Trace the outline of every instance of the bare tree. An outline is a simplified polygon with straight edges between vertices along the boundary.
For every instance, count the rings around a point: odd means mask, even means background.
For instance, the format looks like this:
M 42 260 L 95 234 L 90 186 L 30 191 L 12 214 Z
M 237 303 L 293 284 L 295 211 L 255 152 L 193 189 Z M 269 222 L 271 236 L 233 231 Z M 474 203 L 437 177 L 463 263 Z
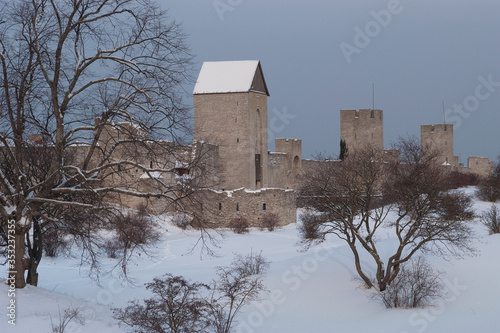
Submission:
M 230 266 L 224 267 L 217 267 L 217 273 L 218 279 L 213 281 L 212 288 L 212 294 L 209 304 L 209 310 L 215 329 L 217 333 L 230 333 L 236 317 L 242 307 L 250 302 L 259 300 L 261 293 L 265 291 L 265 287 L 263 283 L 263 279 L 266 275 L 269 263 L 261 254 L 255 255 L 252 253 L 244 257 L 238 255 L 233 261 Z
M 190 190 L 179 191 L 178 182 L 168 183 L 153 174 L 176 172 L 175 164 L 165 162 L 182 160 L 173 144 L 156 140 L 163 136 L 176 143 L 181 142 L 188 133 L 188 109 L 182 104 L 182 83 L 190 79 L 190 55 L 180 26 L 150 0 L 89 0 L 67 1 L 45 0 L 0 1 L 0 147 L 2 152 L 0 174 L 0 212 L 2 229 L 11 220 L 15 221 L 15 265 L 10 268 L 10 274 L 15 275 L 17 288 L 25 287 L 24 274 L 29 265 L 25 258 L 25 240 L 36 219 L 48 224 L 58 222 L 65 209 L 77 209 L 92 213 L 105 207 L 102 203 L 106 196 L 128 195 L 147 199 L 162 198 L 171 203 L 178 203 L 179 199 L 190 194 Z M 38 145 L 44 148 L 50 158 L 43 168 L 34 170 L 27 153 L 32 149 L 28 139 L 29 134 L 40 134 Z M 137 181 L 128 176 L 132 170 L 148 174 L 152 184 L 146 189 L 137 186 Z M 92 243 L 88 238 L 82 239 L 88 246 Z M 88 247 L 94 257 L 96 251 Z M 141 164 L 141 157 L 148 162 Z
M 320 163 L 304 177 L 304 181 L 300 193 L 304 205 L 314 210 L 303 219 L 302 232 L 305 245 L 322 239 L 328 234 L 333 234 L 344 240 L 349 246 L 354 256 L 354 261 L 357 272 L 367 286 L 376 287 L 382 292 L 395 278 L 400 270 L 400 265 L 406 262 L 415 254 L 421 251 L 428 251 L 442 255 L 460 255 L 473 251 L 471 244 L 472 232 L 469 221 L 473 216 L 470 198 L 461 192 L 448 190 L 445 171 L 436 163 L 437 153 L 426 147 L 421 148 L 415 139 L 402 139 L 397 146 L 401 154 L 401 159 L 384 159 L 383 153 L 368 147 L 362 150 L 350 152 L 349 157 L 342 161 L 324 161 Z M 397 244 L 386 261 L 379 252 L 378 243 L 383 229 L 385 233 L 388 228 L 393 231 Z M 374 278 L 361 263 L 361 249 L 367 252 L 375 263 Z

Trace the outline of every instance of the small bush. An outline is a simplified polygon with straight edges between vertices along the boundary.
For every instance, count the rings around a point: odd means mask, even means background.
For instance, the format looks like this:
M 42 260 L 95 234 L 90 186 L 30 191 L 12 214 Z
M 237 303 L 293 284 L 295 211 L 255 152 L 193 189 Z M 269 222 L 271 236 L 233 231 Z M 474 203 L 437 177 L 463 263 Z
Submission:
M 384 291 L 375 295 L 375 297 L 380 299 L 387 308 L 413 308 L 422 307 L 430 304 L 434 299 L 443 297 L 444 291 L 442 283 L 440 278 L 442 273 L 435 270 L 432 267 L 424 258 L 418 257 L 403 265 L 398 275 Z
M 63 313 L 59 310 L 58 318 L 60 322 L 54 323 L 51 316 L 51 321 L 52 333 L 65 333 L 67 327 L 69 329 L 71 322 L 75 322 L 80 325 L 84 325 L 85 323 L 84 317 L 82 316 L 80 307 L 69 307 L 63 311 Z M 69 331 L 75 331 L 74 327 Z
M 51 257 L 57 257 L 61 251 L 67 248 L 68 242 L 64 238 L 63 233 L 55 229 L 51 229 L 43 234 L 43 249 L 46 256 Z
M 298 227 L 301 239 L 306 240 L 322 240 L 323 236 L 320 229 L 322 220 L 321 221 L 320 216 L 308 210 L 306 212 L 300 215 L 301 222 Z
M 236 318 L 242 307 L 252 302 L 260 302 L 260 296 L 266 289 L 263 282 L 269 263 L 262 255 L 251 253 L 245 256 L 237 256 L 229 266 L 220 266 L 216 267 L 217 278 L 209 285 L 185 280 L 184 277 L 167 274 L 160 278 L 155 278 L 153 282 L 146 284 L 146 288 L 153 293 L 152 298 L 146 299 L 142 302 L 133 301 L 124 309 L 114 309 L 114 318 L 122 324 L 129 326 L 135 332 L 206 332 L 229 333 L 234 331 L 232 327 L 236 322 Z
M 278 214 L 274 213 L 265 213 L 261 220 L 261 224 L 260 228 L 261 230 L 266 229 L 269 231 L 273 231 L 278 228 L 280 227 L 280 218 Z
M 235 233 L 239 234 L 248 233 L 249 231 L 249 223 L 247 219 L 243 217 L 236 217 L 238 218 L 233 218 L 229 223 L 229 228 Z
M 119 256 L 117 256 L 118 253 L 121 249 L 121 245 L 117 238 L 113 238 L 106 241 L 103 245 L 104 250 L 108 257 L 111 258 L 115 259 Z
M 500 199 L 500 177 L 490 176 L 481 181 L 478 186 L 477 195 L 481 200 L 492 202 L 495 202 Z
M 453 171 L 448 174 L 447 180 L 450 189 L 455 189 L 468 186 L 475 186 L 479 184 L 479 178 L 476 174 L 472 173 L 464 173 L 456 171 Z
M 193 283 L 184 279 L 182 276 L 174 276 L 169 273 L 160 278 L 155 278 L 153 282 L 146 284 L 146 289 L 150 290 L 153 294 L 152 298 L 145 300 L 143 305 L 136 301 L 130 302 L 124 310 L 120 309 L 114 309 L 114 318 L 122 323 L 134 328 L 134 332 L 204 332 L 211 324 L 209 318 L 209 304 L 203 297 L 203 292 L 209 289 L 209 286 L 201 283 Z
M 148 217 L 145 211 L 143 210 L 136 213 L 128 213 L 123 217 L 116 217 L 114 223 L 118 241 L 122 244 L 122 247 L 128 249 L 136 245 L 145 245 L 153 243 L 159 240 L 160 236 L 159 232 L 155 229 L 155 225 Z
M 234 269 L 239 274 L 243 276 L 248 276 L 264 274 L 268 269 L 270 264 L 268 260 L 262 255 L 262 251 L 256 255 L 252 250 L 250 253 L 244 256 L 239 254 L 235 256 L 232 265 Z
M 500 209 L 498 205 L 492 204 L 490 208 L 481 215 L 481 222 L 482 222 L 484 226 L 486 226 L 490 234 L 500 233 Z
M 191 227 L 192 218 L 184 214 L 175 214 L 171 219 L 172 224 L 177 227 L 183 230 L 185 230 Z

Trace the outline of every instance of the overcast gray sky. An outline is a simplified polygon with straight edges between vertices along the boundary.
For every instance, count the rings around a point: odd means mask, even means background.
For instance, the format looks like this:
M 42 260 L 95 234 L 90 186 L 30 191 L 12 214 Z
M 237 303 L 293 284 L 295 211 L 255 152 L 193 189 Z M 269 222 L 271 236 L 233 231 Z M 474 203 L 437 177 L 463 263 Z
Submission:
M 338 153 L 340 136 L 339 110 L 368 108 L 372 107 L 372 83 L 375 83 L 375 107 L 384 110 L 384 139 L 386 148 L 400 136 L 415 135 L 420 137 L 420 124 L 435 124 L 443 122 L 442 103 L 444 99 L 448 122 L 455 125 L 455 154 L 465 163 L 467 156 L 484 156 L 497 161 L 500 145 L 500 1 L 496 0 L 307 0 L 159 0 L 177 21 L 182 22 L 195 58 L 196 76 L 203 61 L 260 60 L 271 96 L 268 101 L 268 118 L 276 118 L 269 137 L 301 138 L 303 143 L 303 155 L 306 159 L 317 152 Z

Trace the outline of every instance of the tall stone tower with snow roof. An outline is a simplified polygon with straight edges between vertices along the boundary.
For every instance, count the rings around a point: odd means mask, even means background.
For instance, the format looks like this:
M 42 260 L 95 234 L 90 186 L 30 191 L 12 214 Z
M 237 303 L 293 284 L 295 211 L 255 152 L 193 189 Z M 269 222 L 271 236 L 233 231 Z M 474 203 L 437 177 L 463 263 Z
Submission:
M 239 61 L 205 62 L 202 67 L 193 92 L 194 98 L 194 140 L 209 142 L 219 146 L 220 182 L 218 189 L 230 190 L 243 187 L 249 189 L 259 189 L 267 186 L 268 145 L 267 128 L 267 98 L 269 94 L 259 61 Z

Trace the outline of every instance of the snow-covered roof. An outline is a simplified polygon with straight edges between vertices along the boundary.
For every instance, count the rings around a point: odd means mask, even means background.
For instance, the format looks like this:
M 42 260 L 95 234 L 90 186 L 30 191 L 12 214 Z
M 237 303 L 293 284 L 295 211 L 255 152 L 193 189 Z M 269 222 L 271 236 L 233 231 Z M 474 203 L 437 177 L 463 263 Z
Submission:
M 200 94 L 223 93 L 244 92 L 255 91 L 264 93 L 269 95 L 260 64 L 259 60 L 249 60 L 247 61 L 231 61 L 209 62 L 204 62 L 201 69 L 194 89 L 193 94 Z

